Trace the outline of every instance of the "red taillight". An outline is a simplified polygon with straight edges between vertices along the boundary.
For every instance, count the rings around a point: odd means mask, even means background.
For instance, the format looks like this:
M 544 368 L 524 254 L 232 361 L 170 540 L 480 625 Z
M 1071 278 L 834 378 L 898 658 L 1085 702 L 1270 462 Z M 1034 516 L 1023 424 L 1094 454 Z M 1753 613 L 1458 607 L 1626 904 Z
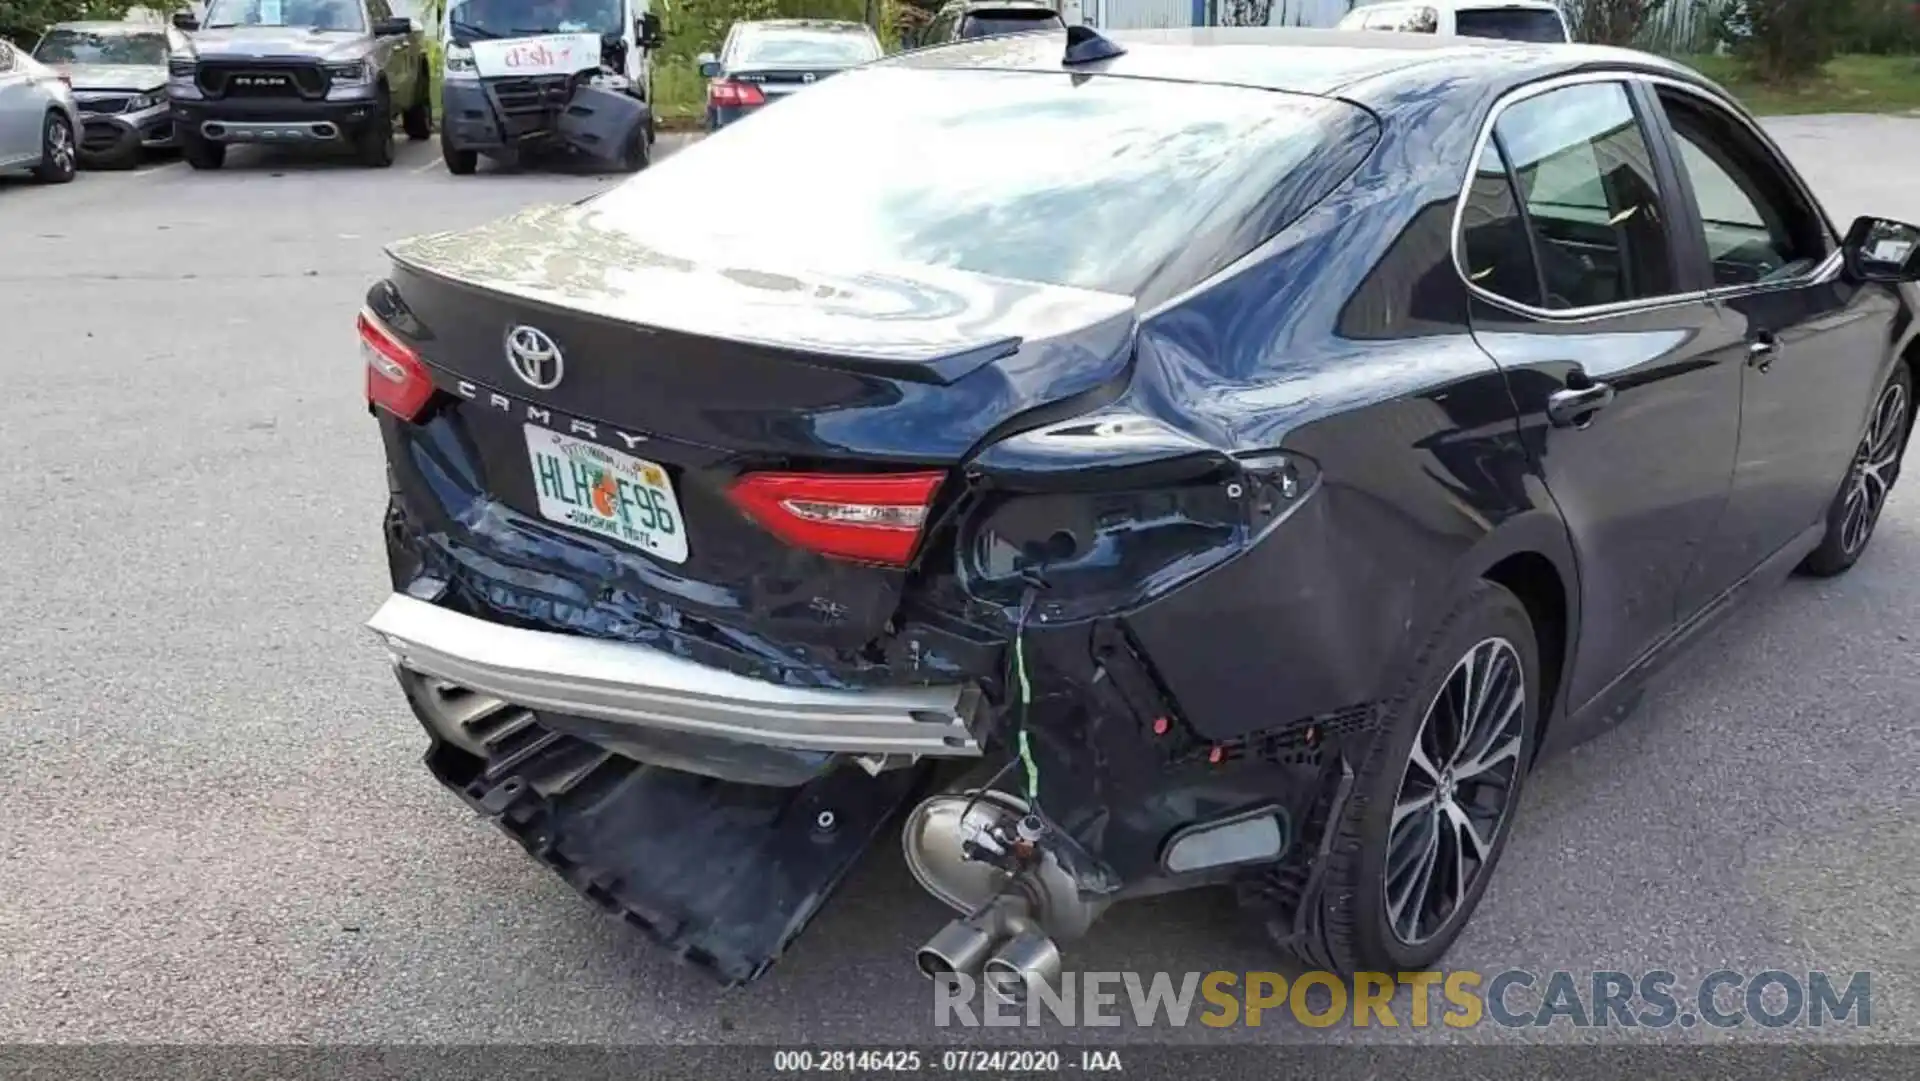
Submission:
M 765 101 L 764 95 L 759 88 L 750 84 L 735 82 L 727 80 L 716 80 L 709 84 L 709 103 L 716 107 L 739 107 L 764 105 Z
M 419 415 L 433 395 L 434 388 L 426 369 L 416 352 L 396 338 L 377 317 L 363 310 L 356 318 L 362 353 L 366 363 L 366 392 L 369 403 L 387 410 L 403 420 L 412 421 Z
M 906 474 L 870 475 L 755 473 L 744 476 L 729 489 L 733 501 L 757 522 L 787 542 L 827 556 L 905 567 L 913 554 L 934 493 L 945 476 L 939 472 Z

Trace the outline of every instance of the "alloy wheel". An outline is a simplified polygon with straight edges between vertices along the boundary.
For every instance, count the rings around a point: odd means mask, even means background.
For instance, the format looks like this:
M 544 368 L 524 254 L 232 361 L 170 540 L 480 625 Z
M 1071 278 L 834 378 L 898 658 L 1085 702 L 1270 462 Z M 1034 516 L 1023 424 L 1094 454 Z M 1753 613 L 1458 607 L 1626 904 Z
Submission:
M 56 174 L 62 175 L 74 171 L 76 160 L 76 152 L 70 128 L 64 120 L 56 118 L 49 124 L 48 139 L 48 159 Z
M 1876 404 L 1873 417 L 1852 467 L 1841 527 L 1842 549 L 1850 556 L 1858 552 L 1869 539 L 1889 495 L 1905 432 L 1908 404 L 1906 387 L 1896 380 L 1889 383 Z
M 1479 875 L 1487 868 L 1508 815 L 1526 733 L 1526 680 L 1519 653 L 1506 638 L 1491 638 L 1478 643 L 1456 664 L 1429 706 L 1415 739 L 1397 793 L 1388 834 L 1384 898 L 1388 926 L 1402 943 L 1416 946 L 1435 937 L 1463 910 Z

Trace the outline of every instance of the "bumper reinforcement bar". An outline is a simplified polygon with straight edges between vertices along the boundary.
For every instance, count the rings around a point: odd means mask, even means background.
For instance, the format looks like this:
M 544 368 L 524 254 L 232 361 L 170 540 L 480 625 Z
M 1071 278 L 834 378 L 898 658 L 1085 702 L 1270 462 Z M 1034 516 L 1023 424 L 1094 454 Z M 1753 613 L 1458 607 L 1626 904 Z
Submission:
M 764 746 L 839 753 L 974 757 L 982 753 L 971 723 L 982 698 L 972 685 L 843 690 L 788 687 L 727 672 L 640 645 L 509 627 L 465 615 L 401 594 L 394 594 L 366 624 L 384 640 L 399 666 L 524 707 L 642 727 L 704 735 Z

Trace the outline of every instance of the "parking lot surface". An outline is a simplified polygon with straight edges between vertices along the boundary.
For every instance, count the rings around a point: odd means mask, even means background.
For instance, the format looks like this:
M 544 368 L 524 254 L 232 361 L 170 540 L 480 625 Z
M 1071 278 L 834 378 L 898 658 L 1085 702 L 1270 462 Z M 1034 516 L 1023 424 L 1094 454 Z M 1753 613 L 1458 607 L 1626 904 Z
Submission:
M 219 174 L 167 163 L 54 188 L 0 181 L 0 600 L 0 1041 L 920 1041 L 942 1038 L 910 953 L 947 915 L 913 885 L 894 845 L 879 845 L 795 950 L 759 984 L 727 994 L 595 910 L 439 788 L 417 762 L 424 743 L 362 621 L 388 592 L 378 524 L 384 497 L 380 448 L 364 408 L 352 316 L 393 237 L 472 224 L 533 202 L 574 200 L 616 180 L 532 172 L 447 176 L 431 144 L 405 145 L 391 171 L 241 155 Z M 1657 1038 L 1920 1040 L 1920 477 L 1908 476 L 1862 565 L 1836 582 L 1794 581 L 1701 644 L 1625 726 L 1538 771 L 1499 876 L 1448 967 L 1644 971 L 1873 970 L 1873 1024 L 1865 1029 L 1666 1031 Z M 1842 224 L 1861 211 L 1920 221 L 1920 119 L 1811 116 L 1770 125 Z M 1068 952 L 1069 968 L 1176 972 L 1270 968 L 1274 959 L 1224 896 L 1189 895 L 1119 906 Z M 1290 1023 L 1161 1033 L 1166 1040 L 1596 1040 L 1591 1030 L 1306 1030 Z M 1069 1041 L 1145 1038 L 1125 1028 L 1046 1033 Z

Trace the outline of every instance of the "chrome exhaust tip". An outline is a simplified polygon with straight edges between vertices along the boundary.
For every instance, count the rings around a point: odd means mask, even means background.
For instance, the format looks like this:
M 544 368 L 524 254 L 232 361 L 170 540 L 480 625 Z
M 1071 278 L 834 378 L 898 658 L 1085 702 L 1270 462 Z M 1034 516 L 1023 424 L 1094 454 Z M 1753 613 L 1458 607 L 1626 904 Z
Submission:
M 916 964 L 922 974 L 931 980 L 949 974 L 971 975 L 979 971 L 993 951 L 994 938 L 986 929 L 961 919 L 954 919 L 915 952 Z
M 984 963 L 982 978 L 989 992 L 1011 1002 L 1025 1002 L 1037 984 L 1052 986 L 1062 973 L 1062 952 L 1052 938 L 1037 931 L 1029 930 L 1013 936 Z

